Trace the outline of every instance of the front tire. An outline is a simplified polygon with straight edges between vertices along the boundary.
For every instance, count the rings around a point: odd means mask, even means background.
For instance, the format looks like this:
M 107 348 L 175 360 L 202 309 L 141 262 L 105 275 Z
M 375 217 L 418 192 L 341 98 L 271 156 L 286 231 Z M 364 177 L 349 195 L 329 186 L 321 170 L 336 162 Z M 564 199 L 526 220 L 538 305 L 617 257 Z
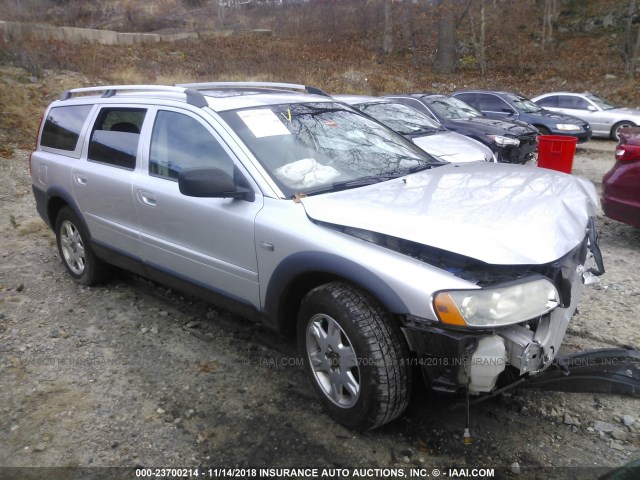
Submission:
M 610 135 L 612 139 L 618 142 L 620 139 L 620 130 L 623 128 L 630 127 L 634 127 L 636 126 L 633 122 L 629 121 L 623 121 L 616 123 L 612 128 Z
M 73 280 L 83 285 L 90 286 L 104 281 L 108 276 L 110 270 L 108 265 L 103 262 L 94 254 L 82 225 L 72 210 L 68 207 L 63 207 L 57 216 L 55 231 L 58 250 L 63 263 Z
M 370 430 L 389 422 L 401 415 L 406 408 L 410 399 L 412 377 L 408 362 L 409 350 L 402 333 L 389 314 L 368 294 L 352 286 L 339 282 L 334 282 L 314 288 L 303 299 L 298 317 L 298 344 L 304 359 L 306 374 L 325 408 L 334 419 L 345 426 L 358 430 Z

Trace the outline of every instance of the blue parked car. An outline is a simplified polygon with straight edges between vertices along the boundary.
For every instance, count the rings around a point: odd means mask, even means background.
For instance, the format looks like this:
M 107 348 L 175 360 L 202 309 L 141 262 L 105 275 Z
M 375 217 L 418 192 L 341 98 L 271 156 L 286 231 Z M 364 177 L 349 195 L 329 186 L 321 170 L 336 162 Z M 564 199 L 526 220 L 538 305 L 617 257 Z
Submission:
M 591 137 L 592 133 L 591 126 L 587 122 L 576 117 L 543 109 L 527 98 L 519 94 L 505 91 L 473 90 L 457 91 L 451 95 L 474 107 L 489 117 L 498 119 L 521 120 L 534 126 L 544 135 L 560 135 L 577 137 L 579 143 L 587 142 Z

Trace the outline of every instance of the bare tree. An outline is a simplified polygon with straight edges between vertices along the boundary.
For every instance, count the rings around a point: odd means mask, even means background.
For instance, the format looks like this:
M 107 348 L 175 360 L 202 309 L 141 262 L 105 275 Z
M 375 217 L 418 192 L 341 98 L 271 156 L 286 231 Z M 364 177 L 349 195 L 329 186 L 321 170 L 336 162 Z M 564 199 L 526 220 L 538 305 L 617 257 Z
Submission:
M 405 0 L 401 2 L 401 13 L 400 11 L 401 18 L 400 22 L 402 27 L 402 36 L 405 48 L 406 47 L 414 49 L 415 47 L 414 22 L 412 17 L 413 13 L 413 2 Z
M 627 68 L 627 73 L 632 77 L 635 73 L 638 57 L 640 54 L 640 25 L 637 30 L 636 39 L 634 45 L 632 49 L 630 57 Z
M 392 0 L 383 0 L 384 4 L 384 28 L 382 45 L 382 49 L 384 54 L 390 54 L 393 50 L 393 29 L 392 6 Z
M 633 24 L 633 19 L 636 8 L 635 0 L 628 0 L 625 30 L 623 45 L 623 57 L 625 64 L 625 70 L 628 75 L 633 76 L 636 68 L 638 56 L 640 53 L 640 25 L 638 28 L 635 40 L 634 41 Z
M 450 74 L 455 72 L 457 63 L 456 44 L 456 20 L 452 2 L 445 2 L 441 0 L 438 3 L 438 34 L 437 49 L 434 67 L 438 73 Z
M 556 0 L 545 0 L 544 3 L 543 19 L 542 32 L 542 48 L 544 49 L 546 44 L 552 42 L 553 38 L 553 31 L 554 25 L 557 20 L 557 4 Z

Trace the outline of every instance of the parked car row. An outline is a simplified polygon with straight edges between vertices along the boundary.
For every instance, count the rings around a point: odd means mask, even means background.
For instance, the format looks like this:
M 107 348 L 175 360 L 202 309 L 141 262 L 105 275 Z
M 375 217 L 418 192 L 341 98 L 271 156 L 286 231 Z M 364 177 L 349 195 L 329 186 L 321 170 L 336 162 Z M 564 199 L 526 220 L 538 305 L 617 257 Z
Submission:
M 476 161 L 483 161 L 496 162 L 497 158 L 491 149 L 470 137 L 445 129 L 440 123 L 417 110 L 392 99 L 351 95 L 336 95 L 334 98 L 353 106 L 404 136 L 429 153 L 448 162 L 461 163 Z
M 588 142 L 592 136 L 607 137 L 619 141 L 621 129 L 640 125 L 640 109 L 620 108 L 597 96 L 589 93 L 581 94 L 564 92 L 544 94 L 531 100 L 514 92 L 483 90 L 461 90 L 449 95 L 422 93 L 388 95 L 383 98 L 352 95 L 337 95 L 336 98 L 357 108 L 409 138 L 432 154 L 452 162 L 474 161 L 483 157 L 476 143 L 463 142 L 460 136 L 444 135 L 447 130 L 468 137 L 489 148 L 493 153 L 493 161 L 504 163 L 525 163 L 533 158 L 537 150 L 537 135 L 555 135 L 575 137 L 579 143 Z M 411 110 L 401 108 L 400 104 L 408 106 Z
M 537 149 L 537 138 L 538 132 L 532 125 L 522 122 L 489 118 L 468 104 L 451 96 L 436 94 L 411 94 L 409 95 L 389 95 L 388 97 L 419 110 L 436 120 L 446 128 L 450 130 L 472 138 L 488 146 L 496 155 L 499 162 L 504 163 L 525 163 L 533 158 Z

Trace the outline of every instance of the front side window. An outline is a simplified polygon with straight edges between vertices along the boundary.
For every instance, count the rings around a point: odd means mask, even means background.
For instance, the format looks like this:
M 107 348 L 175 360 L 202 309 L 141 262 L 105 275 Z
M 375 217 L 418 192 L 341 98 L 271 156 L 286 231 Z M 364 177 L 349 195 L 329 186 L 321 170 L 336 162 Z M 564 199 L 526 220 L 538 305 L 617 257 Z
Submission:
M 47 115 L 43 128 L 41 140 L 41 146 L 69 151 L 75 151 L 81 130 L 92 108 L 91 104 L 70 106 L 56 107 L 52 108 Z
M 141 127 L 146 113 L 146 109 L 130 108 L 119 108 L 103 108 L 98 115 L 91 134 L 88 152 L 88 160 L 131 170 L 135 168 Z
M 374 183 L 436 165 L 442 164 L 398 134 L 363 115 L 338 103 L 314 103 L 274 105 L 223 112 L 221 116 L 243 141 L 285 194 L 290 197 L 296 193 L 313 194 Z
M 478 94 L 478 106 L 481 111 L 502 112 L 508 111 L 509 112 L 513 112 L 513 110 L 505 101 L 494 95 Z
M 484 115 L 471 106 L 462 101 L 455 98 L 443 97 L 429 97 L 424 100 L 439 116 L 453 120 L 464 120 L 483 116 Z
M 150 175 L 168 179 L 176 180 L 180 172 L 186 169 L 197 168 L 216 168 L 221 169 L 233 177 L 234 163 L 221 145 L 203 124 L 191 117 L 184 114 L 171 111 L 159 111 L 154 124 L 150 148 L 149 165 L 149 171 Z
M 522 112 L 529 113 L 535 113 L 541 111 L 542 109 L 528 98 L 518 95 L 510 95 L 508 97 L 511 101 L 516 107 L 516 108 Z
M 607 110 L 617 108 L 616 105 L 615 105 L 607 100 L 603 99 L 603 98 L 593 94 L 587 94 L 586 97 L 593 102 L 599 107 L 603 110 Z

